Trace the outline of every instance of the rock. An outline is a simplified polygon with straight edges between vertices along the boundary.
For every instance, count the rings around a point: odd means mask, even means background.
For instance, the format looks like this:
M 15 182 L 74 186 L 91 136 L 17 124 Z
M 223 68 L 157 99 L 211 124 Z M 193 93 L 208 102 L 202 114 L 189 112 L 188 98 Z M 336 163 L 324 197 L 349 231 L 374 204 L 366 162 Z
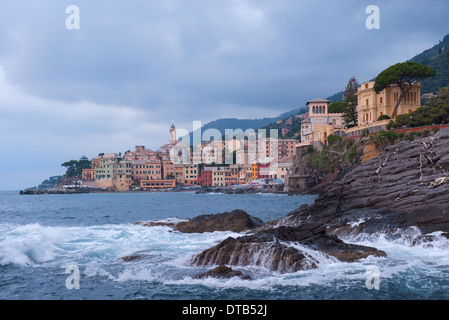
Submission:
M 129 262 L 136 260 L 141 258 L 142 256 L 138 254 L 133 254 L 131 255 L 125 256 L 120 258 L 122 261 Z
M 253 229 L 243 236 L 236 238 L 229 238 L 193 257 L 191 261 L 193 265 L 256 265 L 283 273 L 318 268 L 320 258 L 316 253 L 323 254 L 330 258 L 345 262 L 351 262 L 371 256 L 385 257 L 386 253 L 375 248 L 346 243 L 340 239 L 345 236 L 363 233 L 369 234 L 384 233 L 390 236 L 410 237 L 413 243 L 425 243 L 432 240 L 436 234 L 449 237 L 449 127 L 430 137 L 409 141 L 404 141 L 386 148 L 379 156 L 368 159 L 361 165 L 350 168 L 322 190 L 313 205 L 304 205 L 281 218 Z
M 208 187 L 197 191 L 196 194 L 218 193 L 229 194 L 252 194 L 257 193 L 262 191 L 258 190 L 252 187 L 237 188 L 231 187 Z
M 244 280 L 253 280 L 250 276 L 245 274 L 240 271 L 236 270 L 234 270 L 231 268 L 224 265 L 219 265 L 214 269 L 198 275 L 193 278 L 197 279 L 201 279 L 209 277 L 218 278 L 226 278 L 239 277 Z
M 213 215 L 202 215 L 185 222 L 180 222 L 173 228 L 176 230 L 185 233 L 199 233 L 219 231 L 226 231 L 241 232 L 262 226 L 265 222 L 255 217 L 251 216 L 242 210 L 232 210 L 234 211 L 221 213 Z
M 424 234 L 440 231 L 449 234 L 449 156 L 449 127 L 430 137 L 412 141 L 404 141 L 386 148 L 378 158 L 371 159 L 350 171 L 342 178 L 333 182 L 319 195 L 314 204 L 291 213 L 298 224 L 312 216 L 312 221 L 320 221 L 329 227 L 329 232 L 342 236 L 349 234 L 383 232 L 394 232 L 400 229 L 416 227 Z M 363 221 L 357 225 L 356 221 Z
M 385 252 L 369 247 L 349 244 L 345 243 L 333 235 L 327 235 L 325 226 L 318 223 L 303 223 L 295 227 L 283 226 L 261 230 L 253 234 L 236 238 L 229 237 L 215 246 L 202 252 L 192 258 L 192 264 L 201 266 L 221 264 L 246 266 L 251 265 L 261 266 L 270 270 L 285 273 L 317 268 L 319 261 L 308 253 L 302 251 L 298 244 L 303 245 L 306 252 L 309 248 L 326 254 L 344 262 L 352 262 L 371 255 L 378 256 L 386 256 Z
M 150 221 L 146 222 L 136 222 L 133 224 L 138 225 L 149 227 L 161 226 L 174 227 L 175 225 L 176 224 L 171 222 L 153 221 Z

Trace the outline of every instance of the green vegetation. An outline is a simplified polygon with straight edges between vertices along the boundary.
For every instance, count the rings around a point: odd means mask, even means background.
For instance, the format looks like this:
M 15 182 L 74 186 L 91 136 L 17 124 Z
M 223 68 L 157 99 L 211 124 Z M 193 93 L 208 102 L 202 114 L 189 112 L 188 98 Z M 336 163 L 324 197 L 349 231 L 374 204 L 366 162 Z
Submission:
M 347 129 L 358 125 L 358 116 L 357 111 L 358 99 L 356 94 L 358 90 L 359 84 L 355 77 L 351 77 L 346 87 L 344 95 L 345 111 L 344 109 L 343 116 Z
M 332 145 L 343 140 L 340 136 L 336 136 L 332 135 L 328 137 L 328 142 L 331 146 Z
M 328 139 L 328 145 L 324 147 L 322 151 L 317 151 L 311 145 L 302 155 L 302 161 L 305 167 L 312 169 L 316 174 L 322 178 L 330 174 L 331 175 L 338 173 L 343 168 L 359 160 L 362 154 L 362 148 L 360 148 L 360 142 L 355 142 L 353 139 L 345 140 L 338 136 L 330 136 Z
M 415 83 L 416 82 L 435 75 L 436 71 L 435 70 L 416 62 L 408 61 L 404 63 L 398 63 L 384 70 L 376 77 L 375 81 L 374 90 L 379 93 L 386 88 L 392 85 L 396 85 L 400 88 L 401 93 L 392 113 L 391 118 L 395 118 L 400 104 L 406 95 L 412 88 Z
M 66 172 L 64 175 L 65 178 L 70 178 L 81 177 L 83 168 L 84 169 L 88 169 L 92 168 L 91 166 L 91 162 L 87 157 L 83 156 L 78 161 L 76 160 L 71 160 L 63 163 L 61 166 L 66 167 Z
M 386 120 L 391 119 L 391 117 L 387 115 L 381 115 L 380 117 L 379 115 L 378 121 Z
M 336 102 L 330 103 L 328 109 L 328 113 L 333 113 L 331 114 L 340 113 L 344 113 L 346 109 L 346 105 L 345 103 L 341 101 L 342 102 Z
M 379 132 L 370 136 L 370 140 L 379 148 L 380 147 L 384 147 L 389 144 L 393 144 L 397 142 L 403 138 L 404 134 L 403 133 L 399 133 L 392 131 L 385 131 L 383 130 Z
M 279 123 L 273 123 L 269 125 L 262 128 L 267 130 L 267 137 L 270 137 L 270 129 L 278 129 L 278 137 L 281 139 L 296 139 L 300 140 L 301 126 L 301 121 L 305 119 L 301 118 L 298 118 L 294 115 L 293 115 L 280 121 L 278 120 Z M 286 134 L 282 134 L 282 129 L 288 129 L 288 132 Z
M 445 35 L 444 39 L 431 48 L 425 51 L 411 59 L 411 61 L 414 61 L 436 70 L 436 76 L 422 80 L 421 83 L 422 86 L 421 91 L 423 93 L 437 93 L 441 87 L 445 87 L 449 86 L 449 35 Z
M 445 124 L 449 123 L 449 88 L 442 87 L 440 91 L 437 96 L 433 98 L 423 107 L 419 108 L 410 114 L 398 115 L 395 120 L 390 121 L 387 125 L 387 129 L 396 129 L 406 127 L 415 127 L 436 125 L 441 124 Z
M 63 176 L 53 176 L 48 179 L 44 180 L 38 187 L 38 189 L 50 189 L 54 188 L 57 183 L 59 182 L 62 177 Z

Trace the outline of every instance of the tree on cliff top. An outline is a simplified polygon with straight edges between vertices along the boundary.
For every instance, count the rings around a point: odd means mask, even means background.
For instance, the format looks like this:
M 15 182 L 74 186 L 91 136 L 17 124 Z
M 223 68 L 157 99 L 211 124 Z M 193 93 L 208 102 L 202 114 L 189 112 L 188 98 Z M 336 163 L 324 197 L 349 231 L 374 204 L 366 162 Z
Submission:
M 358 102 L 357 93 L 359 84 L 355 77 L 351 77 L 345 89 L 344 96 L 345 110 L 343 113 L 343 117 L 348 128 L 352 127 L 357 126 L 358 122 L 357 108 Z
M 386 88 L 392 85 L 396 85 L 400 88 L 401 93 L 392 113 L 391 117 L 393 120 L 396 116 L 398 108 L 403 99 L 417 81 L 433 76 L 437 73 L 435 70 L 416 62 L 408 61 L 403 63 L 399 63 L 389 67 L 380 73 L 375 80 L 374 90 L 379 93 Z

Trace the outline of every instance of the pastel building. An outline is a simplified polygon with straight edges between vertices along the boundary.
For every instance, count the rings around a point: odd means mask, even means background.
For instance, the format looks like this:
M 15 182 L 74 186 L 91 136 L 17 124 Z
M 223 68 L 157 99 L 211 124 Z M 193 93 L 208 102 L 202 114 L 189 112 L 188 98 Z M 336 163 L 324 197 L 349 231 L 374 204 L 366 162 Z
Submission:
M 343 114 L 337 113 L 333 114 L 328 112 L 328 108 L 331 101 L 322 99 L 318 99 L 310 100 L 307 104 L 309 111 L 309 117 L 301 122 L 301 143 L 305 144 L 309 144 L 313 142 L 320 142 L 325 144 L 329 135 L 344 135 L 344 129 L 345 125 L 343 117 Z
M 199 174 L 199 166 L 197 165 L 192 164 L 188 165 L 184 165 L 184 170 L 183 177 L 184 181 L 182 182 L 186 185 L 197 185 L 198 178 Z
M 128 161 L 124 161 L 122 156 L 113 153 L 103 154 L 99 157 L 99 165 L 94 169 L 95 175 L 95 187 L 100 188 L 107 188 L 122 191 L 128 190 L 132 182 L 132 163 Z
M 208 167 L 206 166 L 201 169 L 201 170 L 198 177 L 198 185 L 205 187 L 208 187 L 212 186 L 212 167 Z
M 174 123 L 173 122 L 169 130 L 169 143 L 164 145 L 160 147 L 162 160 L 163 159 L 170 159 L 170 152 L 177 143 L 176 130 Z
M 137 181 L 144 180 L 158 180 L 162 179 L 162 165 L 161 161 L 152 161 L 136 160 L 132 162 L 132 176 L 133 180 Z
M 374 89 L 375 81 L 369 81 L 362 84 L 358 89 L 357 95 L 358 97 L 358 122 L 359 126 L 372 124 L 377 121 L 380 116 L 385 115 L 391 117 L 395 106 L 399 99 L 401 92 L 397 85 L 393 85 L 385 89 L 377 94 Z M 397 115 L 411 113 L 421 106 L 420 100 L 421 94 L 421 86 L 419 82 L 417 82 L 412 87 L 400 104 L 397 111 Z
M 150 150 L 145 148 L 145 146 L 136 146 L 134 152 L 128 151 L 124 154 L 124 160 L 127 161 L 155 161 L 159 159 L 157 152 Z

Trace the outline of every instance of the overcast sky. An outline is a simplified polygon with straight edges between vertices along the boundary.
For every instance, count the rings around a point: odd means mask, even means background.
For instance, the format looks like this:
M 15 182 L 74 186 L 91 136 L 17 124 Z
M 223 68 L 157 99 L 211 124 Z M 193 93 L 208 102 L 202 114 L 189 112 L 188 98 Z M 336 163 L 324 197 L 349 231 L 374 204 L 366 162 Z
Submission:
M 168 141 L 168 132 L 172 119 L 178 128 L 192 130 L 192 121 L 199 120 L 205 123 L 223 117 L 248 118 L 270 117 L 305 105 L 308 100 L 320 97 L 325 98 L 344 89 L 350 77 L 354 76 L 361 82 L 371 79 L 388 66 L 408 59 L 435 44 L 449 33 L 449 0 L 405 0 L 383 1 L 348 0 L 335 1 L 327 0 L 144 0 L 113 1 L 15 0 L 0 3 L 0 175 L 0 190 L 12 190 L 35 186 L 50 176 L 65 173 L 60 163 L 85 156 L 91 158 L 102 152 L 123 152 L 140 144 L 155 150 Z M 377 5 L 380 10 L 380 30 L 368 30 L 364 24 L 368 16 L 365 11 L 368 5 Z M 80 29 L 66 29 L 66 7 L 76 4 L 80 11 Z

